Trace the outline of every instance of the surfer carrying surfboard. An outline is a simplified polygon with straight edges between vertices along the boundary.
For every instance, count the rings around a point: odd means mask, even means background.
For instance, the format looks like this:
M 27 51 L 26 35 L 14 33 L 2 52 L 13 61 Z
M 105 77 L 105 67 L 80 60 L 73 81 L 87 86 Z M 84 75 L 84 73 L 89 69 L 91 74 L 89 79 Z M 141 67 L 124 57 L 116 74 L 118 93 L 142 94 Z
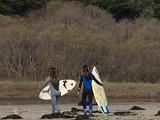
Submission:
M 58 104 L 58 99 L 61 94 L 61 92 L 59 90 L 59 86 L 58 73 L 56 69 L 54 68 L 50 68 L 50 74 L 47 78 L 45 82 L 44 86 L 50 85 L 49 91 L 50 89 L 51 93 L 51 97 L 52 109 L 52 113 L 56 113 L 60 112 L 60 110 Z
M 92 112 L 92 107 L 93 109 L 92 104 L 93 95 L 92 86 L 92 80 L 93 80 L 98 84 L 102 86 L 104 85 L 98 81 L 94 76 L 92 73 L 90 73 L 87 65 L 84 65 L 81 71 L 80 81 L 78 90 L 78 94 L 80 94 L 80 92 L 82 84 L 83 82 L 83 89 L 82 98 L 82 102 L 83 106 L 84 114 L 87 115 L 86 104 L 86 100 L 88 96 L 89 104 L 89 113 L 91 116 Z

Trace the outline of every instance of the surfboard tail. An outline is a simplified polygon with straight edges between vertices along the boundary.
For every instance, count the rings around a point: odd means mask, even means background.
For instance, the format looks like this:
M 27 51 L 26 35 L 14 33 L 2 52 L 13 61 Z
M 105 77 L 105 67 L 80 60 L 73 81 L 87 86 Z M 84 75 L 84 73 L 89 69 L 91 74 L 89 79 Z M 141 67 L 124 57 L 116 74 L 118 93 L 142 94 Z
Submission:
M 109 114 L 110 112 L 108 106 L 105 107 L 101 106 L 100 108 L 101 112 L 105 114 Z

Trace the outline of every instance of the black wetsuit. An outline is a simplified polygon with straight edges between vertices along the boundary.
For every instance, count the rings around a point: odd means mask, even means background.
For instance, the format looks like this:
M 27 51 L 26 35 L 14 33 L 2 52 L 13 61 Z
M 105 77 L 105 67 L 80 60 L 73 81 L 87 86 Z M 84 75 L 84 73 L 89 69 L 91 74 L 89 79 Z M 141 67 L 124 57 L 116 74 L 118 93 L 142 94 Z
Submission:
M 83 90 L 82 97 L 82 101 L 84 112 L 86 112 L 86 99 L 88 95 L 89 105 L 89 111 L 92 112 L 92 100 L 93 96 L 92 85 L 92 80 L 94 80 L 97 84 L 102 85 L 94 76 L 94 75 L 90 73 L 86 75 L 81 75 L 80 78 L 79 88 L 81 88 L 83 82 Z

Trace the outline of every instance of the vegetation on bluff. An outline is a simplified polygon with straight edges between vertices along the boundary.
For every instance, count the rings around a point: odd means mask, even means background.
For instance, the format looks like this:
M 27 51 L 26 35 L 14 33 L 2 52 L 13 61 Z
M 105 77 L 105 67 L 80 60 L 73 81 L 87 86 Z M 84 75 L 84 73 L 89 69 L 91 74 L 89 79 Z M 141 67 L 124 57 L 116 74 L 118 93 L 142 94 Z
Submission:
M 27 17 L 19 18 L 0 15 L 0 22 L 0 76 L 4 78 L 20 79 L 34 79 L 38 80 L 45 77 L 50 66 L 57 66 L 60 70 L 60 76 L 63 78 L 67 78 L 78 79 L 81 66 L 84 64 L 88 64 L 93 66 L 96 62 L 99 62 L 99 70 L 103 79 L 108 79 L 109 81 L 146 82 L 158 82 L 160 78 L 160 41 L 159 43 L 160 37 L 160 22 L 156 19 L 152 19 L 148 20 L 143 18 L 135 19 L 134 21 L 125 19 L 117 23 L 113 18 L 111 14 L 104 10 L 102 10 L 95 6 L 89 6 L 85 7 L 84 5 L 73 2 L 51 2 L 41 9 L 29 13 Z

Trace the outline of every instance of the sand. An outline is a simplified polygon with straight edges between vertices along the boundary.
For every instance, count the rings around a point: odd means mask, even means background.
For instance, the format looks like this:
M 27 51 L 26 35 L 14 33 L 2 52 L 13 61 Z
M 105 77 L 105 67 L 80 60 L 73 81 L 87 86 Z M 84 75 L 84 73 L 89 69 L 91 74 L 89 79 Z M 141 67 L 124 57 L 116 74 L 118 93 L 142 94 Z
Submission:
M 147 110 L 132 110 L 130 111 L 138 114 L 136 115 L 116 116 L 115 115 L 111 116 L 107 116 L 102 114 L 96 113 L 95 115 L 98 117 L 93 117 L 93 119 L 98 120 L 160 120 L 160 116 L 155 116 L 155 115 L 160 109 L 160 102 L 127 102 L 123 103 L 114 103 L 110 104 L 110 108 L 111 112 L 119 112 L 126 111 L 133 107 L 134 106 L 138 106 Z M 17 113 L 25 119 L 23 120 L 40 120 L 41 116 L 45 114 L 47 114 L 51 112 L 51 108 L 50 104 L 26 104 L 24 105 L 0 105 L 0 118 L 1 118 L 14 113 Z M 70 111 L 72 107 L 74 107 L 81 108 L 81 107 L 74 104 L 61 104 L 60 107 L 62 111 Z M 98 107 L 94 106 L 94 110 L 97 110 L 97 108 Z M 63 119 L 59 119 L 57 120 L 61 120 Z M 68 120 L 72 119 L 70 118 L 71 119 L 66 119 Z M 81 114 L 83 113 L 78 113 Z

